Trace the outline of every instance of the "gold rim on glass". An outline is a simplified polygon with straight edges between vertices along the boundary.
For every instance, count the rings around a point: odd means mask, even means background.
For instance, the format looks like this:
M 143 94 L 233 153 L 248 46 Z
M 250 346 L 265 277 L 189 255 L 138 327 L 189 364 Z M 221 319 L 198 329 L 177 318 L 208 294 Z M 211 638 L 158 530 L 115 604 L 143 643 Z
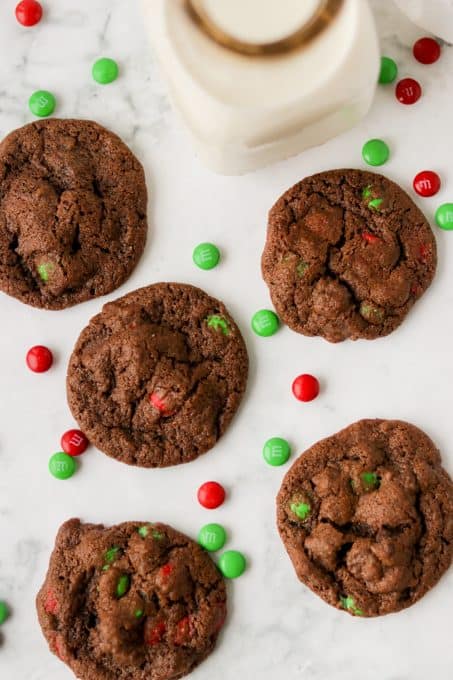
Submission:
M 184 0 L 188 12 L 191 17 L 211 39 L 230 50 L 248 56 L 258 56 L 275 55 L 291 51 L 307 44 L 323 31 L 331 22 L 344 4 L 344 0 L 323 0 L 318 8 L 309 20 L 300 28 L 285 38 L 270 43 L 248 43 L 232 37 L 216 24 L 205 10 L 203 4 L 203 0 Z

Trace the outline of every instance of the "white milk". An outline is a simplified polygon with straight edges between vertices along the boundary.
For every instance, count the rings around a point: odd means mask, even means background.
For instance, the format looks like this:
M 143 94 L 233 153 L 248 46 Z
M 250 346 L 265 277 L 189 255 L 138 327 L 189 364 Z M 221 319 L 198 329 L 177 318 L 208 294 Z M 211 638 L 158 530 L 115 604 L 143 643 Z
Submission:
M 448 42 L 453 43 L 453 0 L 394 0 L 400 9 L 416 24 L 425 30 L 430 32 Z
M 379 70 L 379 52 L 373 19 L 366 0 L 216 0 L 191 0 L 195 9 L 208 24 L 196 20 L 188 8 L 189 0 L 143 0 L 146 24 L 167 79 L 173 101 L 191 132 L 199 156 L 211 169 L 224 174 L 240 174 L 299 153 L 305 149 L 324 142 L 355 125 L 367 112 L 372 101 Z M 321 27 L 310 41 L 299 36 L 317 20 Z M 328 4 L 332 18 L 324 25 L 316 14 Z M 294 40 L 297 46 L 284 51 L 276 41 Z M 273 54 L 261 54 L 268 49 L 274 50 Z M 250 56 L 249 50 L 259 52 Z

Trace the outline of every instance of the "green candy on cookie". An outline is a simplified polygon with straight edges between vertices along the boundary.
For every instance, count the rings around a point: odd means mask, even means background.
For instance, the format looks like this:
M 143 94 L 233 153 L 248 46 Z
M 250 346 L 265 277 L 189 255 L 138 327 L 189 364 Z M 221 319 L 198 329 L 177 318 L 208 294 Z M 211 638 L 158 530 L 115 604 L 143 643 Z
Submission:
M 362 302 L 360 306 L 359 311 L 360 315 L 367 321 L 372 324 L 378 325 L 382 323 L 384 319 L 384 311 L 376 306 L 366 302 Z
M 310 515 L 311 509 L 309 503 L 300 502 L 302 503 L 291 503 L 290 508 L 293 513 L 300 519 L 305 520 Z
M 116 588 L 116 594 L 117 598 L 123 597 L 128 591 L 130 587 L 130 578 L 128 574 L 124 574 L 119 577 Z
M 208 327 L 212 328 L 217 331 L 220 330 L 223 335 L 227 336 L 231 333 L 226 319 L 219 315 L 210 315 L 206 320 Z
M 377 474 L 373 472 L 365 472 L 361 474 L 361 479 L 366 491 L 373 490 L 379 488 L 380 484 L 379 478 Z
M 305 261 L 301 260 L 298 264 L 296 268 L 296 272 L 299 277 L 305 276 L 304 275 L 308 268 L 308 264 Z
M 139 527 L 137 531 L 142 538 L 146 538 L 151 531 L 152 533 L 152 537 L 156 540 L 161 540 L 164 538 L 164 534 L 156 530 L 152 524 L 148 524 L 150 525 L 145 525 L 141 527 Z
M 368 206 L 371 210 L 371 208 L 377 210 L 378 210 L 380 206 L 383 202 L 383 199 L 381 198 L 376 198 L 369 201 Z
M 360 609 L 356 607 L 354 598 L 349 596 L 344 597 L 340 597 L 340 603 L 343 608 L 349 611 L 353 614 L 357 616 L 363 616 L 364 612 Z
M 49 262 L 50 263 L 43 263 L 38 265 L 37 268 L 38 273 L 41 279 L 44 283 L 47 283 L 51 274 L 53 273 L 54 269 L 55 269 L 54 264 Z
M 373 194 L 373 190 L 372 185 L 367 185 L 362 191 L 362 198 L 365 200 L 372 199 L 368 201 L 368 208 L 371 209 L 378 210 L 383 202 L 383 198 L 378 197 L 372 198 Z
M 290 515 L 295 516 L 299 520 L 303 522 L 308 519 L 311 514 L 312 508 L 310 501 L 310 496 L 305 491 L 301 490 L 291 496 L 288 505 L 288 511 Z M 295 519 L 292 516 L 291 519 Z
M 107 550 L 104 554 L 104 562 L 103 571 L 108 571 L 111 565 L 120 555 L 123 551 L 117 546 L 113 546 Z

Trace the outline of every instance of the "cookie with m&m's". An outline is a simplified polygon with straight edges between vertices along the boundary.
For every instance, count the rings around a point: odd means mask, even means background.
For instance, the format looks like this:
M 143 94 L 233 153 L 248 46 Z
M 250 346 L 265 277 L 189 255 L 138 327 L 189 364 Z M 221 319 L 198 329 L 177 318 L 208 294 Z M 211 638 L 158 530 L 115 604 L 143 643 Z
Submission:
M 187 462 L 212 448 L 227 428 L 240 404 L 246 386 L 248 367 L 247 351 L 239 329 L 223 304 L 197 288 L 179 283 L 159 283 L 135 291 L 105 306 L 81 333 L 70 360 L 67 379 L 67 391 L 70 408 L 81 429 L 92 443 L 105 453 L 125 463 L 146 467 L 163 467 Z
M 280 319 L 294 330 L 308 336 L 321 336 L 331 342 L 339 342 L 348 339 L 373 339 L 387 335 L 399 326 L 414 304 L 429 286 L 435 274 L 437 260 L 435 239 L 427 220 L 408 195 L 396 184 L 382 175 L 360 170 L 345 169 L 322 172 L 306 178 L 291 188 L 278 200 L 269 213 L 267 239 L 262 258 L 262 274 L 269 288 L 273 303 Z
M 57 310 L 109 293 L 118 287 L 129 277 L 143 252 L 147 231 L 147 193 L 143 168 L 135 156 L 118 136 L 92 121 L 49 119 L 32 123 L 10 133 L 0 144 L 0 290 L 34 307 Z
M 66 522 L 59 530 L 46 577 L 37 597 L 37 606 L 39 621 L 50 650 L 69 666 L 79 680 L 104 680 L 108 678 L 127 678 L 131 680 L 174 680 L 190 672 L 212 652 L 226 616 L 226 590 L 223 578 L 208 554 L 190 538 L 162 523 L 127 522 L 107 528 L 102 525 L 86 524 L 75 518 Z
M 330 605 L 356 616 L 371 617 L 396 612 L 413 604 L 435 585 L 451 564 L 453 556 L 453 483 L 442 466 L 439 452 L 427 435 L 415 426 L 400 420 L 362 420 L 315 444 L 297 459 L 284 478 L 277 499 L 277 521 L 280 535 L 299 579 Z

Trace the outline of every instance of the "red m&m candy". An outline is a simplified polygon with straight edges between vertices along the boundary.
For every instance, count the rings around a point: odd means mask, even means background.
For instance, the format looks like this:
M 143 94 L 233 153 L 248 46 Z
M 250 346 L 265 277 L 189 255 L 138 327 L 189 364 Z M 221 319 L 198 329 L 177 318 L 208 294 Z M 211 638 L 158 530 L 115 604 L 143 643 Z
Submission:
M 165 622 L 161 621 L 158 622 L 153 626 L 146 625 L 153 619 L 148 619 L 145 625 L 145 629 L 144 633 L 145 643 L 150 646 L 156 645 L 160 643 L 167 629 Z
M 214 509 L 220 506 L 225 501 L 225 491 L 222 485 L 214 481 L 209 481 L 200 486 L 197 493 L 197 497 L 200 504 L 207 509 Z
M 53 356 L 51 352 L 47 347 L 38 345 L 31 348 L 27 353 L 26 358 L 26 362 L 31 371 L 39 373 L 47 371 L 51 366 L 53 362 Z
M 157 410 L 164 416 L 169 416 L 173 415 L 173 411 L 168 408 L 164 400 L 155 392 L 149 394 L 149 400 L 153 407 Z
M 168 578 L 173 571 L 174 567 L 170 563 L 166 563 L 161 567 L 160 572 L 160 573 L 163 577 Z
M 18 22 L 24 26 L 30 27 L 36 24 L 41 20 L 43 12 L 41 4 L 35 0 L 21 0 L 16 7 L 15 13 Z
M 58 602 L 52 590 L 47 591 L 44 607 L 45 611 L 50 614 L 55 614 L 58 608 Z
M 439 175 L 432 171 L 425 170 L 418 173 L 413 180 L 413 187 L 417 194 L 424 197 L 429 197 L 434 195 L 440 190 L 441 182 Z
M 422 89 L 419 83 L 415 79 L 409 78 L 404 78 L 397 83 L 395 91 L 396 97 L 401 104 L 410 105 L 416 103 L 420 98 L 422 93 Z
M 416 60 L 423 64 L 431 64 L 435 62 L 439 59 L 441 52 L 441 48 L 438 42 L 432 38 L 428 37 L 423 37 L 416 41 L 413 46 L 413 54 Z
M 319 382 L 315 377 L 309 374 L 301 374 L 293 381 L 292 388 L 294 396 L 300 401 L 308 402 L 316 398 L 319 393 Z
M 89 443 L 87 438 L 84 433 L 79 430 L 75 429 L 71 429 L 63 434 L 61 438 L 61 447 L 64 452 L 72 456 L 76 456 L 80 455 L 84 453 Z

